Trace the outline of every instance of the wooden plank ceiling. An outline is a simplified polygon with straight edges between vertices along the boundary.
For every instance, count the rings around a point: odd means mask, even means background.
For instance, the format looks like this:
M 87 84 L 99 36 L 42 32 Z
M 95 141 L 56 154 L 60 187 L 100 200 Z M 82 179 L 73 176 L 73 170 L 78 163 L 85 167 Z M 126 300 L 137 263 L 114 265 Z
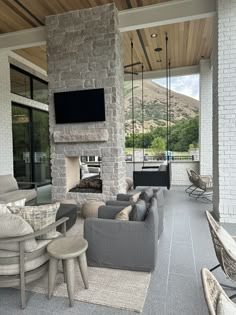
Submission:
M 144 63 L 144 71 L 149 71 L 165 69 L 166 65 L 165 33 L 168 32 L 168 44 L 169 56 L 172 68 L 186 66 L 197 65 L 202 55 L 209 59 L 212 49 L 213 18 L 207 18 L 193 21 L 139 30 L 123 33 L 124 59 L 124 64 L 130 64 L 131 58 L 130 40 L 132 39 L 134 44 L 134 61 L 140 61 Z M 45 16 L 101 5 L 114 2 L 119 10 L 127 9 L 170 1 L 173 0 L 78 0 L 17 0 L 0 0 L 0 33 L 4 33 L 21 30 L 44 25 L 45 21 Z M 46 52 L 46 46 L 42 46 L 16 50 L 18 54 L 46 70 L 47 69 Z M 160 53 L 153 50 L 158 47 L 163 48 Z M 157 34 L 157 38 L 150 38 L 153 33 Z M 140 71 L 140 66 L 136 66 L 135 71 Z

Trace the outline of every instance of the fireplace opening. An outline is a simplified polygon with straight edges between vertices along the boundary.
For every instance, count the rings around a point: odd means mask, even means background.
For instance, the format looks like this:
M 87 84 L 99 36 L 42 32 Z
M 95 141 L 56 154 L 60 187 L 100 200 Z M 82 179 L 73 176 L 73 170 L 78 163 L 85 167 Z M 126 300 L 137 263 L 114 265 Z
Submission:
M 77 193 L 102 193 L 102 176 L 101 172 L 102 162 L 102 158 L 97 156 L 80 156 L 79 158 L 78 156 L 79 168 L 79 180 L 75 182 L 74 181 L 74 185 L 70 186 L 68 191 L 70 192 Z M 77 170 L 75 173 L 78 174 Z

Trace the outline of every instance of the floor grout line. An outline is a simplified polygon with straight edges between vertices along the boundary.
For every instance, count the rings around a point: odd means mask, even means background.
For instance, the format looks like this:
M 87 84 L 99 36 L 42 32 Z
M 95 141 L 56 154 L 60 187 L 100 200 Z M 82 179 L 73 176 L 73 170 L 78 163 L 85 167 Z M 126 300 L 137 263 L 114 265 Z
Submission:
M 169 250 L 168 268 L 167 277 L 165 293 L 165 302 L 164 311 L 164 315 L 166 314 L 167 303 L 168 289 L 169 279 L 170 271 L 171 255 L 172 246 L 173 236 L 174 217 L 174 213 L 175 209 L 173 206 L 172 220 L 171 229 L 171 234 Z

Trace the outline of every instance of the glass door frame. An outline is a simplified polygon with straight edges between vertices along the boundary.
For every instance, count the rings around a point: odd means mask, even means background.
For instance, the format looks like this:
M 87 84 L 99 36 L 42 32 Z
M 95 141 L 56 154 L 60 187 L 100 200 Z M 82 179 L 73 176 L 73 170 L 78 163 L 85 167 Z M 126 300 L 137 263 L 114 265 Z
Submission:
M 11 105 L 11 114 L 12 112 L 12 107 L 15 106 L 23 108 L 27 110 L 29 114 L 29 131 L 30 153 L 30 168 L 31 180 L 29 180 L 35 182 L 35 163 L 34 156 L 35 152 L 34 139 L 34 131 L 33 112 L 34 110 L 39 111 L 46 113 L 48 113 L 48 111 L 24 105 L 25 104 L 20 104 L 16 102 L 12 102 Z M 50 184 L 47 182 L 43 183 L 40 183 L 39 186 L 42 186 Z M 13 131 L 12 134 L 12 144 L 14 147 L 13 140 Z M 51 184 L 51 173 L 50 175 L 50 182 Z M 49 146 L 50 148 L 50 144 L 49 142 Z M 14 156 L 13 159 L 14 161 Z

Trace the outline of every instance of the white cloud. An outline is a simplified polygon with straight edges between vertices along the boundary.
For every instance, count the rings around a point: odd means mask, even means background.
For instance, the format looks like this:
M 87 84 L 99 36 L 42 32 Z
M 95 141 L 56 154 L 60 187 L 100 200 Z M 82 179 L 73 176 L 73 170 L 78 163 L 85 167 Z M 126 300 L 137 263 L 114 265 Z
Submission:
M 175 92 L 183 94 L 194 98 L 198 100 L 199 100 L 199 76 L 197 73 L 196 75 L 180 76 L 171 78 L 171 90 L 175 91 Z M 164 78 L 160 79 L 156 79 L 152 80 L 153 82 L 158 84 L 164 87 L 166 87 L 166 80 L 167 79 Z

